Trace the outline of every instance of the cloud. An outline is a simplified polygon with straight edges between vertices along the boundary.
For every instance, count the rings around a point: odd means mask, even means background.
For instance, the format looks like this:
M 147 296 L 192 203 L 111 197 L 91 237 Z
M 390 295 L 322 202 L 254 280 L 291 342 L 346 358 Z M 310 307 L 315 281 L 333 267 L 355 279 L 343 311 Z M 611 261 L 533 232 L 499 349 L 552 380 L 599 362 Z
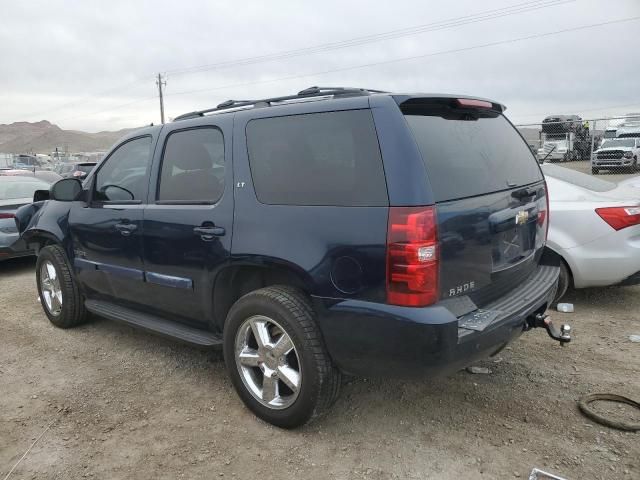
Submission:
M 3 21 L 0 27 L 0 122 L 49 120 L 63 127 L 93 131 L 112 130 L 159 121 L 159 112 L 154 74 L 167 71 L 166 112 L 170 118 L 191 110 L 212 106 L 229 98 L 256 98 L 293 93 L 312 84 L 362 86 L 387 90 L 459 93 L 489 97 L 508 105 L 507 114 L 516 122 L 538 121 L 551 113 L 578 113 L 586 117 L 640 110 L 640 95 L 637 87 L 640 65 L 633 56 L 633 47 L 640 42 L 640 22 L 628 22 L 477 49 L 430 56 L 426 55 L 640 15 L 638 0 L 620 0 L 615 3 L 576 0 L 503 17 L 371 43 L 257 63 L 184 74 L 170 72 L 190 66 L 218 63 L 320 45 L 525 4 L 524 0 L 477 2 L 469 0 L 436 4 L 422 1 L 372 2 L 311 2 L 289 1 L 254 2 L 206 1 L 77 1 L 10 2 L 3 6 Z M 552 0 L 541 0 L 527 5 L 543 7 Z M 413 56 L 423 57 L 391 63 L 380 63 Z M 381 64 L 351 69 L 347 67 L 377 63 Z

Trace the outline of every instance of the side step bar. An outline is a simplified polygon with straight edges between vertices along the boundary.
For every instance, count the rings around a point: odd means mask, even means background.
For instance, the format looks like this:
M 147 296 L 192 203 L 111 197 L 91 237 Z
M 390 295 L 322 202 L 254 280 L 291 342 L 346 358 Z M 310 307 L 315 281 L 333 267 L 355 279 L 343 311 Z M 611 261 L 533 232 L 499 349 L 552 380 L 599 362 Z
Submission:
M 202 347 L 213 348 L 222 346 L 222 338 L 209 331 L 199 329 L 158 317 L 151 314 L 143 313 L 127 308 L 115 305 L 108 302 L 92 300 L 87 300 L 84 305 L 88 311 L 99 316 L 127 324 L 133 327 L 149 331 L 164 336 L 176 339 L 186 343 Z

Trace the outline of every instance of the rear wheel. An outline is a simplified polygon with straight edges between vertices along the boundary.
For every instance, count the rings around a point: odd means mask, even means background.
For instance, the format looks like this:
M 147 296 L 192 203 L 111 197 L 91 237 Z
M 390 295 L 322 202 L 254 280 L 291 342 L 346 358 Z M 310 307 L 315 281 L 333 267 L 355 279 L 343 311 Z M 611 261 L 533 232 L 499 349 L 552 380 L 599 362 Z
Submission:
M 228 314 L 224 332 L 224 350 L 225 362 L 234 387 L 247 407 L 260 418 L 279 427 L 292 428 L 299 426 L 327 410 L 337 397 L 340 383 L 340 374 L 331 362 L 316 324 L 314 312 L 308 299 L 301 291 L 285 286 L 274 286 L 250 292 L 235 303 Z
M 63 248 L 57 245 L 51 245 L 42 249 L 39 253 L 36 265 L 36 276 L 38 291 L 43 309 L 49 320 L 56 326 L 62 328 L 71 328 L 84 322 L 87 317 L 82 297 L 75 281 L 66 255 Z
M 571 275 L 567 266 L 564 261 L 561 261 L 559 278 L 557 291 L 553 301 L 553 305 L 556 306 L 557 304 L 562 298 L 566 293 L 571 284 Z

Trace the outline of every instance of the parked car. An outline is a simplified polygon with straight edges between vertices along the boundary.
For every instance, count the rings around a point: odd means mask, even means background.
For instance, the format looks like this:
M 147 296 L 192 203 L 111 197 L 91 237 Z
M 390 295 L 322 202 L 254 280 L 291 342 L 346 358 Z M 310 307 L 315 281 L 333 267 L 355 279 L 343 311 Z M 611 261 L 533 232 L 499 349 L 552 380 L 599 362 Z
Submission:
M 52 171 L 44 170 L 32 170 L 10 169 L 0 169 L 0 175 L 5 176 L 22 176 L 33 177 L 38 178 L 45 181 L 50 184 L 52 184 L 63 178 L 62 176 Z
M 80 179 L 84 179 L 95 167 L 97 163 L 95 162 L 78 162 L 80 163 L 64 164 L 63 168 L 61 169 L 60 174 L 63 178 L 67 178 L 74 177 Z
M 640 188 L 640 175 L 629 178 L 628 178 L 619 182 L 618 185 L 621 186 L 633 188 Z
M 28 247 L 26 243 L 21 239 L 18 231 L 15 216 L 17 209 L 23 205 L 32 203 L 35 190 L 47 189 L 51 186 L 46 182 L 37 178 L 22 176 L 3 176 L 0 176 L 0 261 L 10 258 L 32 255 L 34 254 L 34 250 Z
M 542 173 L 526 142 L 503 114 L 504 106 L 487 100 L 449 96 L 391 94 L 358 89 L 324 89 L 313 87 L 294 95 L 249 102 L 225 102 L 217 107 L 180 116 L 173 123 L 145 128 L 122 138 L 84 182 L 66 178 L 53 186 L 49 199 L 21 209 L 19 221 L 23 238 L 38 251 L 36 277 L 44 312 L 53 324 L 66 329 L 82 323 L 89 312 L 202 346 L 222 348 L 231 380 L 243 402 L 259 417 L 281 427 L 294 428 L 327 409 L 337 397 L 341 373 L 360 375 L 420 376 L 452 372 L 497 352 L 529 328 L 543 327 L 559 342 L 569 341 L 568 329 L 557 330 L 544 314 L 555 293 L 559 271 L 556 256 L 544 249 L 548 218 L 547 193 Z
M 542 168 L 546 178 L 549 191 L 551 219 L 547 246 L 562 257 L 561 275 L 556 300 L 562 297 L 570 286 L 577 288 L 598 287 L 616 285 L 634 285 L 640 282 L 640 196 L 636 190 L 555 165 L 544 164 Z
M 595 153 L 591 162 L 593 174 L 598 174 L 600 170 L 609 169 L 617 169 L 615 170 L 625 169 L 632 172 L 638 171 L 638 159 L 640 156 L 640 138 L 623 138 L 607 139 Z

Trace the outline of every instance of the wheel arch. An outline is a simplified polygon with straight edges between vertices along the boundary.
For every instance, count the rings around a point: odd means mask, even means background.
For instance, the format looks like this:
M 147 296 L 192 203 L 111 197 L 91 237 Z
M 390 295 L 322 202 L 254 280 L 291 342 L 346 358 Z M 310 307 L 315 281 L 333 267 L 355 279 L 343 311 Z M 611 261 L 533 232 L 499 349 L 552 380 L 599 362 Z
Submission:
M 570 287 L 575 288 L 574 282 L 574 278 L 573 269 L 570 263 L 565 256 L 560 253 L 559 249 L 553 247 L 547 244 L 547 248 L 557 255 L 566 268 L 569 275 L 569 279 L 568 279 Z
M 65 245 L 62 237 L 51 231 L 39 229 L 30 229 L 23 233 L 22 237 L 29 245 L 34 247 L 36 254 L 43 248 L 49 245 L 55 244 L 63 247 L 68 255 L 69 254 L 68 249 Z
M 228 313 L 234 303 L 243 296 L 253 291 L 274 285 L 285 285 L 297 288 L 307 294 L 311 294 L 314 289 L 314 284 L 309 275 L 299 266 L 273 258 L 262 258 L 238 263 L 233 263 L 227 266 L 217 274 L 213 287 L 213 328 L 222 331 Z

